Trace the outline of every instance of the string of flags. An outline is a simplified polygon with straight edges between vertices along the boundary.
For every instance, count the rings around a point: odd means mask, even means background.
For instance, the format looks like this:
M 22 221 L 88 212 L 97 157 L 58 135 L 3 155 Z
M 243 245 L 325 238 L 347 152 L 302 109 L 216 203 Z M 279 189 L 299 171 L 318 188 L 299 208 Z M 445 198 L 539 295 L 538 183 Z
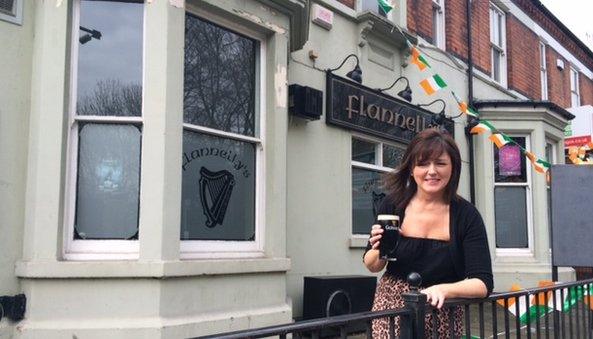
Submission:
M 457 102 L 461 112 L 477 120 L 477 123 L 470 130 L 470 134 L 490 134 L 488 139 L 494 143 L 499 149 L 510 144 L 519 147 L 521 153 L 529 159 L 535 170 L 539 173 L 545 174 L 552 165 L 548 162 L 539 158 L 516 142 L 510 137 L 500 131 L 489 121 L 480 118 L 480 113 L 457 96 L 452 89 L 450 92 Z M 438 73 L 431 72 L 432 74 L 420 82 L 420 86 L 428 96 L 432 95 L 438 91 L 447 87 L 447 84 Z M 406 39 L 406 43 L 411 52 L 410 58 L 410 62 L 418 67 L 419 71 L 423 72 L 428 69 L 432 71 L 432 68 L 419 49 Z M 593 159 L 587 159 L 591 164 L 593 164 Z M 593 144 L 592 142 L 589 149 L 593 149 Z M 404 35 L 398 27 L 398 30 Z
M 593 311 L 593 286 L 588 285 L 588 287 L 576 288 L 563 288 L 552 291 L 542 292 L 527 298 L 525 296 L 508 298 L 505 303 L 505 299 L 500 299 L 496 301 L 501 307 L 506 307 L 508 312 L 519 318 L 520 324 L 525 325 L 532 323 L 545 316 L 546 314 L 554 311 L 567 312 L 577 305 L 578 300 L 582 300 Z M 548 280 L 543 280 L 538 283 L 538 287 L 550 287 L 561 283 Z M 523 290 L 519 285 L 513 284 L 510 290 L 512 292 Z

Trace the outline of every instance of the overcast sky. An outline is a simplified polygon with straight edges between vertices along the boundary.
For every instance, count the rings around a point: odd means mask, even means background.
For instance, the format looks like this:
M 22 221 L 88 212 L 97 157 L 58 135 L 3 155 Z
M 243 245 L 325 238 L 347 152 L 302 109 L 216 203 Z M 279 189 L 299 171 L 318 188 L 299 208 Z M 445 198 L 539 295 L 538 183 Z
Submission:
M 582 41 L 593 51 L 593 22 L 591 17 L 593 13 L 593 0 L 540 0 L 547 8 Z

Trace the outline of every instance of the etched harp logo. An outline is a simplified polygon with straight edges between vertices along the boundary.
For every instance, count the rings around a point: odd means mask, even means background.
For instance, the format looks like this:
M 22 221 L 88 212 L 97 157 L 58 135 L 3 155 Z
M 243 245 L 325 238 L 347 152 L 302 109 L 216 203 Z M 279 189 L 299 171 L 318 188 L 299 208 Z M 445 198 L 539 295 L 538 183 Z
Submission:
M 207 227 L 212 228 L 217 225 L 222 225 L 233 188 L 235 184 L 234 176 L 228 170 L 223 170 L 216 172 L 212 172 L 204 167 L 201 167 L 200 172 L 199 187 L 200 187 L 199 191 L 203 212 L 207 219 L 206 224 Z

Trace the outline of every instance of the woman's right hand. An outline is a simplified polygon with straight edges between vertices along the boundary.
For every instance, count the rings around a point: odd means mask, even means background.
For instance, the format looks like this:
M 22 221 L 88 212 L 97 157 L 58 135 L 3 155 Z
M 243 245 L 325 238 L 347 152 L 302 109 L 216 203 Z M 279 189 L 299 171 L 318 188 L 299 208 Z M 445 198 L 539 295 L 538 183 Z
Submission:
M 383 230 L 379 224 L 374 224 L 371 229 L 371 231 L 369 241 L 372 250 L 373 249 L 377 250 L 379 249 L 380 239 L 382 238 Z

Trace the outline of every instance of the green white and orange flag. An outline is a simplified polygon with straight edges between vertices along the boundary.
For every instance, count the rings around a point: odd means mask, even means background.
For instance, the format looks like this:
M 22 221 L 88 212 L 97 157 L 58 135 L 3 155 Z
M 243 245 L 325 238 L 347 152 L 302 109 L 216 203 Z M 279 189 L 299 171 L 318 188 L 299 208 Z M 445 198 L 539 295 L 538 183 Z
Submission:
M 437 74 L 436 74 L 431 77 L 423 80 L 420 83 L 421 87 L 423 88 L 427 95 L 431 95 L 433 94 L 439 90 L 445 88 L 447 85 L 441 77 Z
M 486 132 L 493 132 L 497 129 L 486 120 L 480 120 L 478 124 L 473 127 L 470 131 L 471 134 L 482 134 Z
M 501 148 L 507 144 L 512 142 L 512 139 L 505 135 L 500 133 L 495 133 L 490 136 L 489 139 L 490 140 L 495 143 L 495 145 L 499 148 Z
M 537 159 L 533 164 L 534 167 L 537 172 L 542 173 L 548 171 L 551 166 L 551 164 L 543 160 L 539 159 Z
M 420 52 L 416 47 L 410 45 L 411 53 L 411 62 L 416 65 L 419 69 L 421 71 L 422 71 L 428 67 L 429 68 L 431 67 L 426 59 Z
M 532 164 L 533 164 L 537 161 L 537 157 L 532 153 L 528 151 L 525 151 L 524 153 L 527 158 L 529 159 Z
M 394 6 L 392 1 L 390 0 L 377 0 L 379 7 L 384 11 L 382 12 L 388 13 L 392 10 Z
M 479 117 L 479 113 L 468 105 L 468 104 L 460 99 L 456 94 L 457 93 L 452 92 L 452 93 L 456 100 L 458 104 L 461 111 L 462 112 L 466 114 L 477 118 Z

